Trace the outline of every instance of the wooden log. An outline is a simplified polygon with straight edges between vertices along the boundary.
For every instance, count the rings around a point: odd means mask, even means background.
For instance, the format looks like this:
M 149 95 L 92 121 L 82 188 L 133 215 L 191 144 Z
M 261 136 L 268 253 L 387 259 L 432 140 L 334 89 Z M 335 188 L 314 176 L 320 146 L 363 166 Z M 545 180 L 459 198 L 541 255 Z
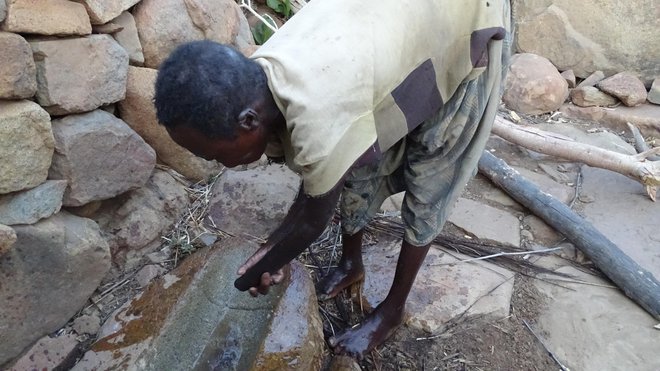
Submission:
M 541 190 L 531 182 L 527 180 L 502 160 L 485 151 L 479 161 L 479 171 L 518 202 L 527 208 L 568 239 L 579 249 L 611 280 L 630 298 L 642 307 L 656 319 L 660 321 L 660 283 L 652 274 L 644 269 L 623 252 L 612 242 L 595 228 L 592 224 L 582 218 L 567 206 Z

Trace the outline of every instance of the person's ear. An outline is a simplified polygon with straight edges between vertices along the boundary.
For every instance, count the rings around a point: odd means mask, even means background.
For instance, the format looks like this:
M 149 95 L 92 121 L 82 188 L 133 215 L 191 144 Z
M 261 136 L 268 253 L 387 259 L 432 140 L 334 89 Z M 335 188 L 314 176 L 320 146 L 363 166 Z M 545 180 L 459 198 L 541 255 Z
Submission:
M 256 129 L 259 125 L 257 112 L 251 108 L 245 108 L 239 115 L 239 126 L 243 129 L 248 130 L 252 130 Z

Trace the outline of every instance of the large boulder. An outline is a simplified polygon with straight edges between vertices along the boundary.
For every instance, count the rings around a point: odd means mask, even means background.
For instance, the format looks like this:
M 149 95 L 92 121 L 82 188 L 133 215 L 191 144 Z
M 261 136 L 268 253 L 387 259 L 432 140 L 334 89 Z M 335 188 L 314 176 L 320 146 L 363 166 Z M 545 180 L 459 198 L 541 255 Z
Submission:
M 194 155 L 190 152 L 177 144 L 172 140 L 164 127 L 158 123 L 154 103 L 154 88 L 157 75 L 157 71 L 153 69 L 134 67 L 129 67 L 126 95 L 126 99 L 119 103 L 119 110 L 121 118 L 127 123 L 149 143 L 155 150 L 160 161 L 164 163 L 191 180 L 198 181 L 204 181 L 221 170 L 221 165 L 214 161 L 207 161 Z
M 4 23 L 0 25 L 2 30 L 20 33 L 24 33 L 46 35 L 84 35 L 92 33 L 89 17 L 83 5 L 67 0 L 7 0 L 7 15 Z
M 660 75 L 660 64 L 657 57 L 660 53 L 660 39 L 657 35 L 658 31 L 658 4 L 654 1 L 584 1 L 562 0 L 539 0 L 537 1 L 513 1 L 513 7 L 518 51 L 539 54 L 549 59 L 561 70 L 573 69 L 577 76 L 584 78 L 596 70 L 602 70 L 608 75 L 627 70 L 639 75 L 647 82 Z
M 121 120 L 101 109 L 84 114 L 72 115 L 53 121 L 53 132 L 56 144 L 56 149 L 49 175 L 49 179 L 63 179 L 69 181 L 62 205 L 69 206 L 80 206 L 92 201 L 108 199 L 130 190 L 143 186 L 149 178 L 155 166 L 156 156 L 153 150 L 143 139 Z
M 89 217 L 97 222 L 104 233 L 113 254 L 113 261 L 117 266 L 131 268 L 142 255 L 150 252 L 143 249 L 153 242 L 159 242 L 162 232 L 178 220 L 188 204 L 187 194 L 182 184 L 181 184 L 165 171 L 155 170 L 147 183 L 139 189 L 123 194 L 116 198 L 103 202 L 100 208 Z
M 44 218 L 48 218 L 59 211 L 62 205 L 62 199 L 68 182 L 61 180 L 50 180 L 32 189 L 0 196 L 0 223 L 8 225 L 25 224 L 32 224 Z
M 0 257 L 0 303 L 0 326 L 3 334 L 0 338 L 0 366 L 20 354 L 24 348 L 43 336 L 60 328 L 84 305 L 110 267 L 110 254 L 107 244 L 101 236 L 99 228 L 93 221 L 61 212 L 50 218 L 31 225 L 13 226 L 18 239 L 11 250 Z
M 30 98 L 35 94 L 37 86 L 36 83 L 36 70 L 30 46 L 21 36 L 12 33 L 0 32 L 0 49 L 2 52 L 0 55 L 0 99 L 11 99 Z
M 506 105 L 511 109 L 518 112 L 532 115 L 551 112 L 559 109 L 568 96 L 568 84 L 554 66 L 546 58 L 532 54 L 526 53 L 514 55 L 511 59 L 511 64 L 505 81 L 504 94 L 502 98 Z
M 144 62 L 144 57 L 141 44 L 138 35 L 134 18 L 130 12 L 124 12 L 112 21 L 112 22 L 123 29 L 113 34 L 113 36 L 118 43 L 126 50 L 129 56 L 129 64 L 141 66 Z
M 37 186 L 46 180 L 54 149 L 54 141 L 51 126 L 50 116 L 38 105 L 30 101 L 0 101 L 0 159 L 0 194 L 12 192 Z
M 110 1 L 104 0 L 73 0 L 73 1 L 84 4 L 89 14 L 92 24 L 104 24 L 117 17 L 124 11 L 128 9 L 140 1 L 141 0 L 114 0 Z
M 31 42 L 37 69 L 37 100 L 51 115 L 60 115 L 90 111 L 104 105 L 116 102 L 124 98 L 126 86 L 126 80 L 128 64 L 128 54 L 110 35 L 92 35 L 84 38 L 41 40 Z
M 241 19 L 244 15 L 234 0 L 142 0 L 136 7 L 133 13 L 135 18 L 145 57 L 145 66 L 156 69 L 175 47 L 186 42 L 207 39 L 226 44 L 233 44 L 239 34 Z

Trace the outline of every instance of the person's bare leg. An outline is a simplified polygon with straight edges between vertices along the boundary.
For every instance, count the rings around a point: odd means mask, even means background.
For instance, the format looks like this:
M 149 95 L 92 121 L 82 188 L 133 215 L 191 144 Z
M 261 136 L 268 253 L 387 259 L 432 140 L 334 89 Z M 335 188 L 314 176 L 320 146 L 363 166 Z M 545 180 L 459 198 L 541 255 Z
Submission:
M 361 230 L 353 235 L 342 234 L 342 240 L 343 244 L 342 249 L 342 256 L 337 267 L 332 270 L 317 283 L 317 296 L 319 300 L 326 300 L 332 298 L 344 289 L 359 281 L 363 280 L 364 276 L 364 270 L 361 253 L 362 245 L 363 230 Z
M 429 245 L 418 247 L 404 241 L 399 255 L 394 280 L 386 299 L 356 327 L 330 338 L 329 342 L 336 354 L 343 354 L 361 359 L 369 352 L 377 346 L 383 343 L 403 322 L 405 303 L 419 269 L 429 249 Z

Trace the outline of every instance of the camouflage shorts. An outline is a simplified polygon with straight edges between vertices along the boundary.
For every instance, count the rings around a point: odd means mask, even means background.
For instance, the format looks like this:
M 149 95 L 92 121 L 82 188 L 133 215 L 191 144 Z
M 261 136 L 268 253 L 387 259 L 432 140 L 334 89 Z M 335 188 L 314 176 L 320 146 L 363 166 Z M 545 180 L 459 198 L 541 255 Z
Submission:
M 404 239 L 414 246 L 423 246 L 429 243 L 439 234 L 451 208 L 462 192 L 470 178 L 475 175 L 477 163 L 488 139 L 500 99 L 500 82 L 508 64 L 508 52 L 509 38 L 502 47 L 505 51 L 491 51 L 488 69 L 477 78 L 462 84 L 451 98 L 436 115 L 419 126 L 398 143 L 383 154 L 383 158 L 379 163 L 353 169 L 348 175 L 340 203 L 343 232 L 350 234 L 357 233 L 375 216 L 384 200 L 393 194 L 405 191 L 401 214 L 405 227 Z

